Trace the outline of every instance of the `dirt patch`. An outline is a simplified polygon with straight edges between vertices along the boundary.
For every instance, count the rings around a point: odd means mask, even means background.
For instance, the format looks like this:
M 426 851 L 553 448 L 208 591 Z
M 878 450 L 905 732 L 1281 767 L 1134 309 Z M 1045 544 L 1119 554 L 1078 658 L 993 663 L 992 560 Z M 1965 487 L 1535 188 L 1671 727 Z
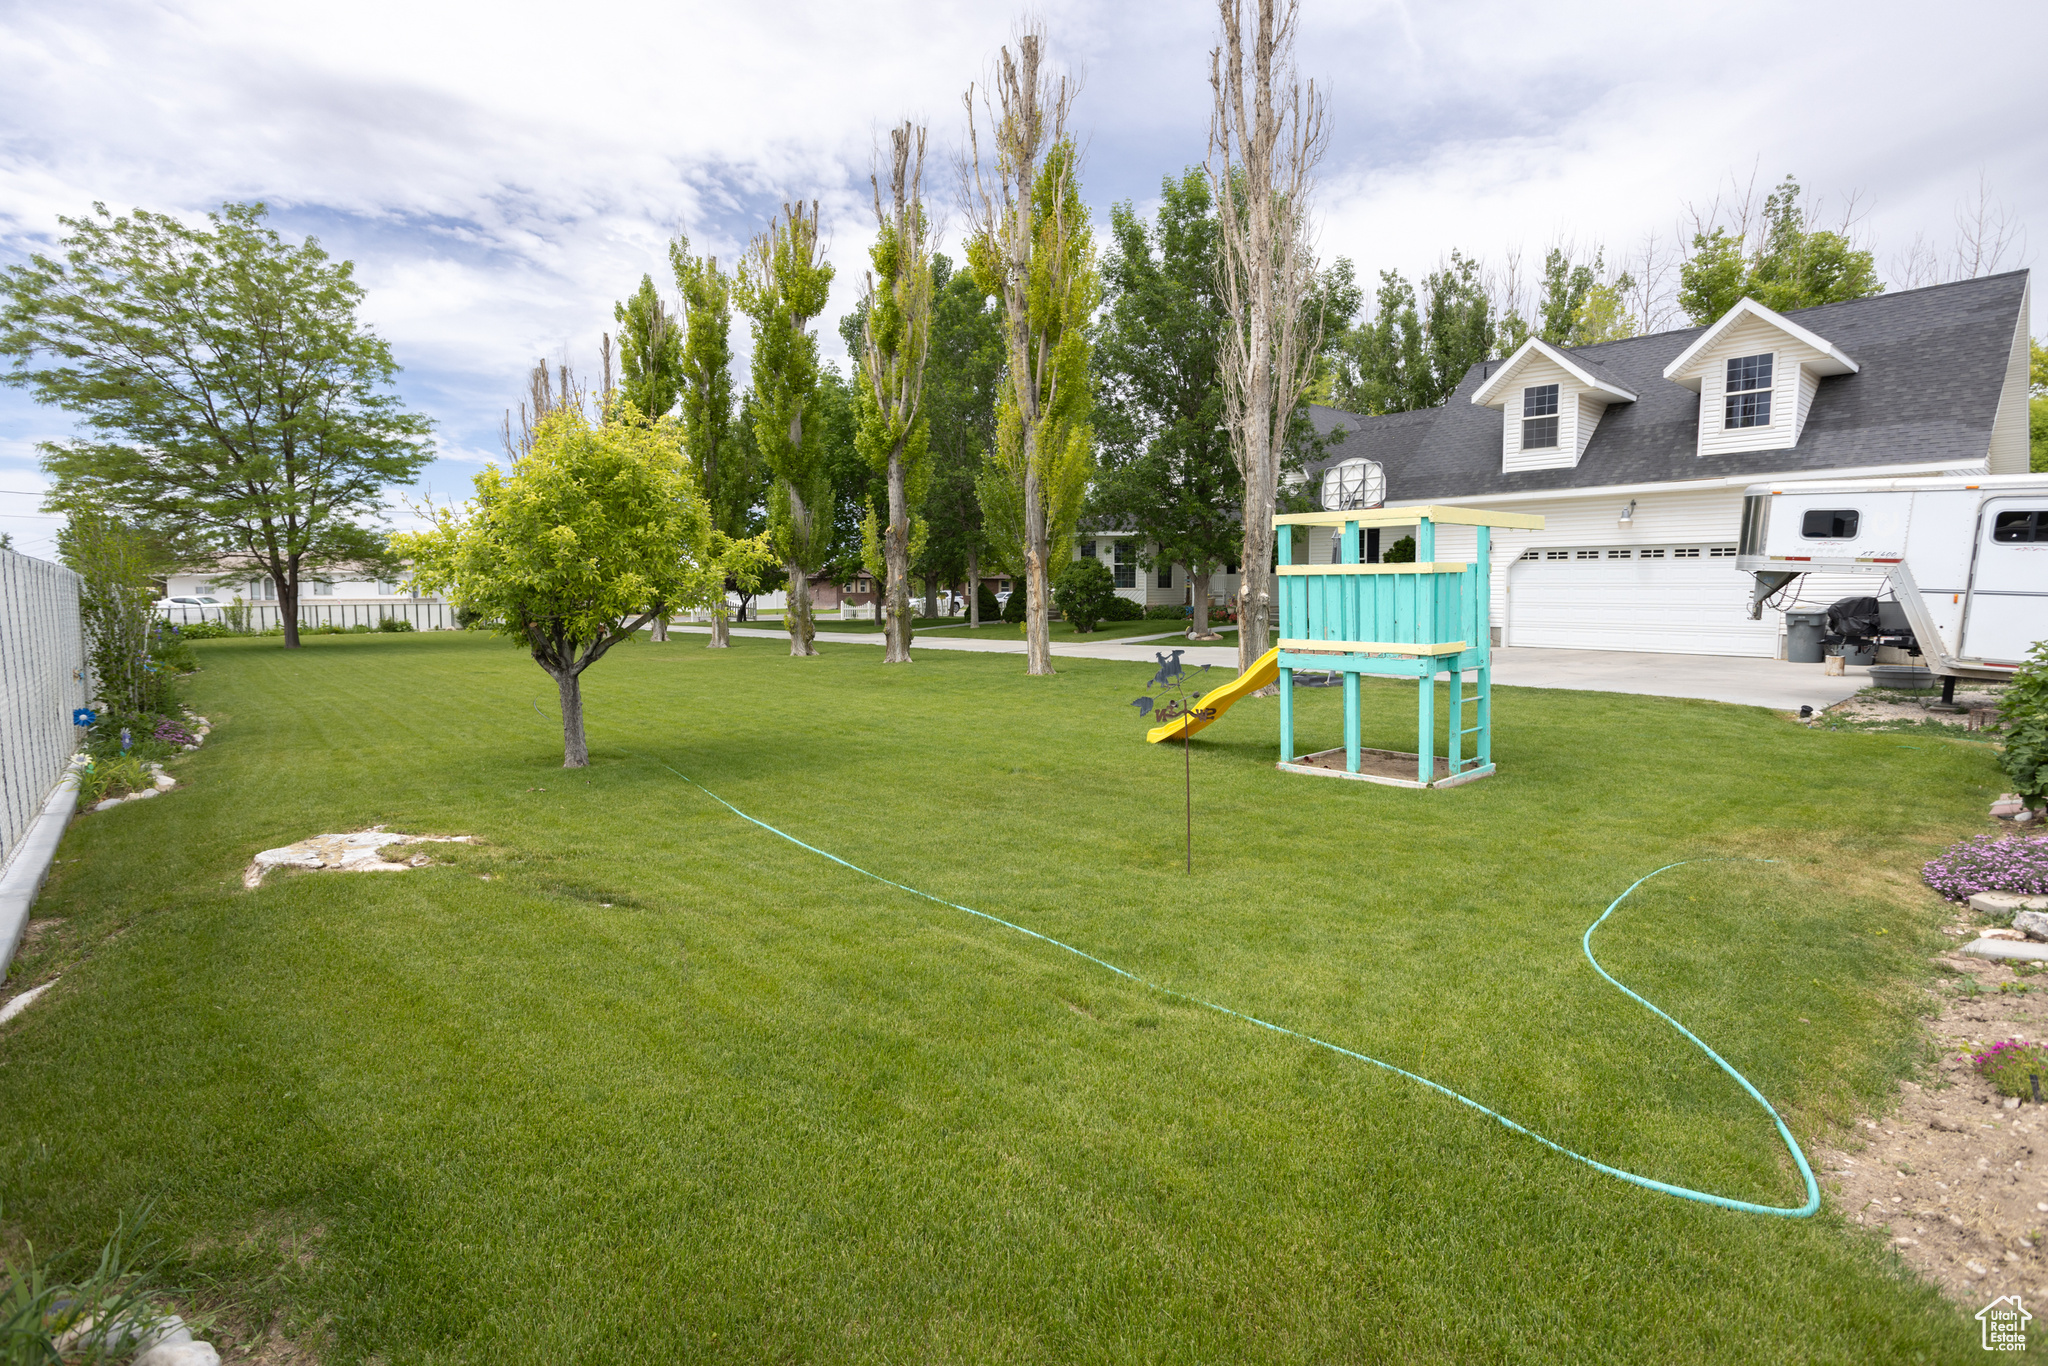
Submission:
M 1375 749 L 1361 749 L 1359 773 L 1417 782 L 1418 755 Z M 1295 764 L 1340 772 L 1348 772 L 1346 752 L 1341 748 L 1300 757 L 1294 760 Z M 1439 779 L 1451 775 L 1448 760 L 1442 756 L 1435 756 L 1434 777 Z
M 1979 685 L 1968 688 L 1958 687 L 1954 703 L 1964 711 L 1929 710 L 1924 704 L 1939 694 L 1869 688 L 1825 710 L 1813 723 L 1834 722 L 1860 724 L 1933 724 L 1964 731 L 1998 728 L 1997 710 L 2004 691 L 2003 685 Z
M 1924 1084 L 1903 1082 L 1899 1108 L 1884 1120 L 1859 1119 L 1855 1139 L 1834 1148 L 1816 1146 L 1812 1157 L 1848 1219 L 1884 1232 L 1902 1259 L 1951 1297 L 1974 1307 L 2003 1294 L 2048 1295 L 2048 1107 L 2026 1102 L 2013 1109 L 1972 1067 L 1967 1056 L 2000 1039 L 2048 1039 L 2048 975 L 2023 975 L 2012 966 L 1948 952 L 1935 961 L 1950 973 L 1929 1023 L 1942 1052 L 1937 1074 Z M 1946 932 L 1963 941 L 1983 928 L 1961 907 Z
M 38 920 L 30 920 L 24 929 L 23 946 L 33 946 L 44 936 L 52 932 L 65 922 L 60 916 Z

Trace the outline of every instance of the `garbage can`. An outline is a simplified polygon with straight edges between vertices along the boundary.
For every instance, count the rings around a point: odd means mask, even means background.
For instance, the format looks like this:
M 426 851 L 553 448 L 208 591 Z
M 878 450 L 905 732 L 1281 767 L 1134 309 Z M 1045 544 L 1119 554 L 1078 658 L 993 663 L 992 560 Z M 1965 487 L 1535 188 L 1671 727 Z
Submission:
M 1824 656 L 1823 639 L 1827 629 L 1827 613 L 1823 610 L 1793 610 L 1785 613 L 1787 638 L 1786 657 L 1789 662 L 1806 663 L 1821 663 Z

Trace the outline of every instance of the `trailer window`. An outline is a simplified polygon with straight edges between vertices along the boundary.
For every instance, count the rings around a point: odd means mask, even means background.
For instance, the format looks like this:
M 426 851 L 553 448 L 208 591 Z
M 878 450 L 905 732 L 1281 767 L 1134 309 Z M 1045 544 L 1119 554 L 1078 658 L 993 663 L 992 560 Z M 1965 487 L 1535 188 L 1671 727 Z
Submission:
M 1859 511 L 1851 509 L 1817 509 L 1804 512 L 1801 535 L 1808 539 L 1852 539 L 1856 537 L 1860 518 Z
M 2048 509 L 2035 510 L 2016 510 L 2000 511 L 1994 515 L 1993 541 L 2011 543 L 2048 543 Z

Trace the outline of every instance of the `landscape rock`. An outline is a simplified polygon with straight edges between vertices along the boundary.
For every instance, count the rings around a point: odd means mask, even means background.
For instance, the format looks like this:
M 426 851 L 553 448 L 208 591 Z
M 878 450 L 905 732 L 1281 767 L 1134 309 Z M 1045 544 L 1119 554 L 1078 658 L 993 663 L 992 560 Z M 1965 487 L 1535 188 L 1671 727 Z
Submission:
M 2026 934 L 2028 938 L 2035 940 L 2048 941 L 2048 911 L 2026 909 L 2015 912 L 2013 928 Z
M 190 1340 L 174 1344 L 167 1343 L 154 1347 L 134 1358 L 133 1366 L 220 1366 L 220 1357 L 209 1342 Z
M 381 826 L 362 832 L 313 836 L 288 846 L 259 852 L 244 873 L 244 886 L 254 890 L 271 868 L 292 867 L 341 871 L 404 871 L 430 861 L 417 856 L 404 862 L 387 862 L 378 853 L 387 846 L 431 842 L 475 842 L 472 836 L 426 836 L 386 832 Z
M 142 1353 L 138 1360 L 152 1359 L 155 1349 L 191 1345 L 194 1340 L 183 1320 L 175 1314 L 151 1319 L 145 1311 L 117 1318 L 103 1329 L 97 1317 L 87 1316 L 58 1337 L 54 1344 L 65 1356 L 78 1352 L 108 1354 Z
M 37 999 L 51 988 L 58 979 L 54 978 L 50 982 L 16 995 L 0 1006 L 0 1023 L 5 1023 L 22 1013 Z
M 1965 1125 L 1945 1115 L 1937 1115 L 1929 1120 L 1929 1128 L 1939 1131 L 1954 1133 L 1964 1133 L 1968 1131 Z
M 1984 914 L 2007 914 L 2022 911 L 2048 911 L 2048 895 L 2031 895 L 2016 893 L 1988 891 L 1978 893 L 1970 897 L 1968 904 L 1970 909 Z
M 108 810 L 121 804 L 122 799 L 117 797 L 105 799 L 95 804 L 91 809 L 96 812 Z

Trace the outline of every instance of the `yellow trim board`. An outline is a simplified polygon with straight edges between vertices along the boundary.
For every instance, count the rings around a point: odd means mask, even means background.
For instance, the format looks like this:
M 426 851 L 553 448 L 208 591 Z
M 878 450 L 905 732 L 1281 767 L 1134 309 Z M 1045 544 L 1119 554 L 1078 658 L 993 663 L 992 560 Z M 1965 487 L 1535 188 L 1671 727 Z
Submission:
M 1348 523 L 1356 523 L 1362 527 L 1409 525 L 1425 517 L 1436 524 L 1482 526 L 1542 531 L 1545 524 L 1543 516 L 1440 505 L 1385 507 L 1347 511 L 1279 514 L 1274 517 L 1274 526 L 1292 525 L 1340 527 Z
M 1422 562 L 1421 563 L 1291 564 L 1276 566 L 1276 573 L 1285 576 L 1319 575 L 1464 573 L 1470 566 L 1466 562 Z
M 1284 651 L 1398 654 L 1418 656 L 1441 656 L 1461 653 L 1468 647 L 1465 641 L 1436 644 L 1299 639 L 1281 639 L 1277 647 Z

